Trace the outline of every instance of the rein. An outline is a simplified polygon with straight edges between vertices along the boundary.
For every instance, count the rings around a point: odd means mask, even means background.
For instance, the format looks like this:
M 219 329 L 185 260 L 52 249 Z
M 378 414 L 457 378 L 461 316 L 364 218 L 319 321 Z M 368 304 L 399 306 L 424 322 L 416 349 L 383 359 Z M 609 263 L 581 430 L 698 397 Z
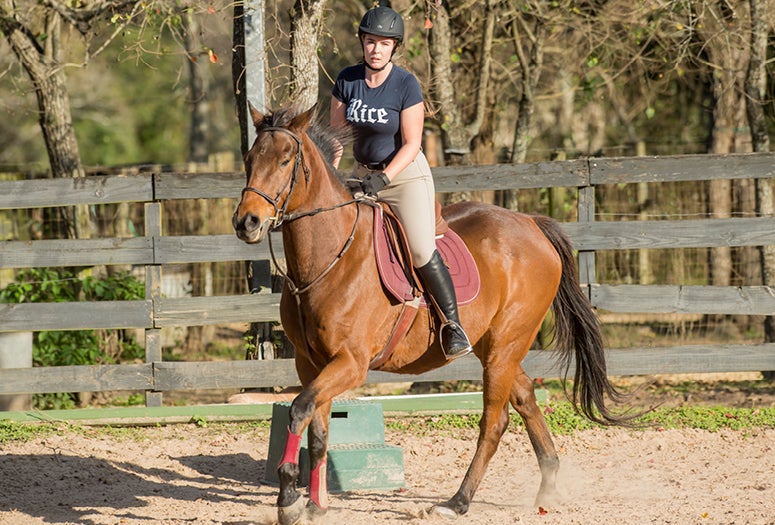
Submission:
M 352 244 L 360 217 L 360 206 L 356 207 L 356 217 L 350 233 L 343 246 L 328 266 L 319 275 L 306 285 L 300 288 L 281 267 L 278 262 L 272 246 L 271 237 L 272 231 L 280 228 L 283 223 L 290 222 L 347 206 L 356 203 L 364 203 L 373 204 L 373 199 L 365 197 L 357 197 L 329 207 L 322 207 L 298 213 L 288 213 L 287 208 L 297 183 L 299 171 L 302 167 L 307 178 L 309 174 L 309 167 L 304 163 L 302 145 L 302 140 L 298 135 L 283 127 L 264 127 L 259 132 L 279 131 L 292 137 L 297 142 L 297 148 L 292 175 L 274 199 L 263 191 L 248 185 L 242 191 L 242 195 L 247 192 L 251 192 L 260 196 L 274 207 L 274 216 L 270 218 L 272 225 L 268 232 L 268 240 L 272 261 L 277 271 L 286 282 L 290 292 L 296 299 L 297 305 L 300 309 L 299 296 L 310 289 L 327 275 L 342 258 L 349 249 Z M 279 199 L 288 188 L 288 194 L 281 206 L 279 204 Z
M 289 288 L 290 293 L 296 298 L 297 303 L 300 307 L 300 301 L 299 296 L 310 289 L 327 275 L 342 258 L 349 249 L 355 237 L 356 228 L 360 218 L 360 205 L 356 209 L 356 217 L 351 232 L 340 251 L 324 270 L 317 277 L 301 288 L 297 286 L 286 272 L 284 272 L 278 263 L 271 242 L 271 229 L 268 233 L 268 237 L 271 259 L 277 271 L 286 282 Z M 360 202 L 359 198 L 351 200 L 329 208 L 321 208 L 286 220 L 289 222 L 303 217 L 314 215 L 321 212 L 333 210 L 354 203 Z
M 280 265 L 273 247 L 271 234 L 285 223 L 331 211 L 353 204 L 366 204 L 373 207 L 377 205 L 375 197 L 360 195 L 331 206 L 293 213 L 287 211 L 289 204 L 297 183 L 300 169 L 304 170 L 305 176 L 309 181 L 310 167 L 304 163 L 301 137 L 286 128 L 271 126 L 256 131 L 261 132 L 279 131 L 292 137 L 297 144 L 292 175 L 274 198 L 265 192 L 249 185 L 244 186 L 242 196 L 247 192 L 255 193 L 272 205 L 275 214 L 269 219 L 273 225 L 268 229 L 267 235 L 272 263 L 287 285 L 289 293 L 294 297 L 302 338 L 309 350 L 303 311 L 301 300 L 301 295 L 308 291 L 326 277 L 347 252 L 353 243 L 361 213 L 361 206 L 356 206 L 356 215 L 350 233 L 338 253 L 319 275 L 300 288 Z M 415 318 L 421 301 L 418 294 L 411 303 L 406 301 L 386 345 L 370 362 L 369 369 L 377 369 L 389 359 L 395 347 L 409 329 Z M 287 190 L 287 194 L 281 205 L 280 200 Z

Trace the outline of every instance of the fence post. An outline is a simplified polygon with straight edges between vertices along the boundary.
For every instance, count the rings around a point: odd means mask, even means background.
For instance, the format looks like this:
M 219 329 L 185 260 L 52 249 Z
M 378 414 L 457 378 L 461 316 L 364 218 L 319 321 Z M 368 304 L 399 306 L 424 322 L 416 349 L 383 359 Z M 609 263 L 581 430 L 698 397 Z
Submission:
M 0 368 L 28 368 L 32 367 L 32 332 L 0 332 Z M 0 411 L 29 410 L 32 406 L 32 398 L 31 394 L 13 394 L 11 395 L 0 395 Z
M 590 223 L 595 221 L 595 191 L 592 181 L 592 168 L 594 164 L 588 161 L 588 165 L 589 181 L 587 186 L 578 187 L 578 223 Z M 590 299 L 592 293 L 590 284 L 595 283 L 595 252 L 578 250 L 579 272 L 579 279 L 582 286 L 587 285 L 587 292 Z
M 153 328 L 145 329 L 145 363 L 151 363 L 162 361 L 161 329 L 156 327 L 157 310 L 161 296 L 162 273 L 161 264 L 145 265 L 145 296 L 152 301 Z M 162 214 L 160 202 L 150 202 L 145 204 L 145 233 L 147 237 L 158 238 L 162 236 Z M 157 407 L 162 406 L 162 392 L 146 391 L 146 407 Z M 153 259 L 155 264 L 157 259 L 155 251 L 155 241 Z

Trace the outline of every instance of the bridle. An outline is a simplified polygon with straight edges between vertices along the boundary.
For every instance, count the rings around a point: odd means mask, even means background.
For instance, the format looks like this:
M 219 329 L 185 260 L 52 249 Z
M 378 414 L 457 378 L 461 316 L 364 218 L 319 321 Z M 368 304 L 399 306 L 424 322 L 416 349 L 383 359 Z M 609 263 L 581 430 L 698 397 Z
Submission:
M 263 191 L 248 185 L 243 188 L 241 194 L 244 197 L 245 192 L 251 192 L 257 194 L 274 207 L 274 215 L 270 217 L 273 229 L 279 228 L 286 218 L 286 211 L 296 185 L 300 168 L 304 166 L 305 177 L 309 178 L 309 168 L 304 164 L 303 157 L 302 140 L 298 135 L 287 129 L 282 127 L 273 126 L 263 128 L 258 132 L 267 132 L 278 131 L 286 134 L 293 138 L 297 144 L 297 151 L 294 159 L 294 163 L 292 175 L 280 190 L 276 197 L 273 198 Z M 288 195 L 280 208 L 278 201 L 286 190 L 288 187 Z
M 295 157 L 292 175 L 274 198 L 263 191 L 248 185 L 244 187 L 241 193 L 243 197 L 246 192 L 256 193 L 274 207 L 274 216 L 270 218 L 274 226 L 267 231 L 269 248 L 272 262 L 276 270 L 286 283 L 289 293 L 294 297 L 301 335 L 310 357 L 314 358 L 314 353 L 310 350 L 306 332 L 306 325 L 300 296 L 309 290 L 326 276 L 343 257 L 353 243 L 357 227 L 361 214 L 361 206 L 356 205 L 356 216 L 350 233 L 340 251 L 320 274 L 302 287 L 297 286 L 293 280 L 278 262 L 273 247 L 271 236 L 272 231 L 278 229 L 284 223 L 315 215 L 322 212 L 331 211 L 352 204 L 364 203 L 370 206 L 377 206 L 376 197 L 361 195 L 329 207 L 323 207 L 296 213 L 288 213 L 287 209 L 297 183 L 300 169 L 304 169 L 305 177 L 309 180 L 310 170 L 303 160 L 302 140 L 297 134 L 285 128 L 271 126 L 256 131 L 260 132 L 277 131 L 288 134 L 296 141 L 298 147 Z M 281 206 L 279 201 L 287 189 L 288 194 Z M 375 359 L 382 358 L 388 348 L 386 348 Z M 419 303 L 419 297 L 416 302 Z
M 296 213 L 288 213 L 287 209 L 297 183 L 299 171 L 303 168 L 307 180 L 310 174 L 309 167 L 304 163 L 302 145 L 302 140 L 297 134 L 283 127 L 272 126 L 259 129 L 258 133 L 265 132 L 277 131 L 287 134 L 296 141 L 297 146 L 292 175 L 274 198 L 265 192 L 251 186 L 247 185 L 242 189 L 241 196 L 248 192 L 256 193 L 274 207 L 274 215 L 270 218 L 273 227 L 268 230 L 268 243 L 273 264 L 288 285 L 291 294 L 295 296 L 298 304 L 299 295 L 307 291 L 328 274 L 341 259 L 350 247 L 354 239 L 357 226 L 360 216 L 360 206 L 356 206 L 356 217 L 351 232 L 342 248 L 330 264 L 313 280 L 301 288 L 296 285 L 278 263 L 271 241 L 271 233 L 284 223 L 315 215 L 322 212 L 331 211 L 355 203 L 366 203 L 374 205 L 373 199 L 366 197 L 356 197 L 335 205 Z M 287 188 L 288 193 L 282 205 L 278 203 Z

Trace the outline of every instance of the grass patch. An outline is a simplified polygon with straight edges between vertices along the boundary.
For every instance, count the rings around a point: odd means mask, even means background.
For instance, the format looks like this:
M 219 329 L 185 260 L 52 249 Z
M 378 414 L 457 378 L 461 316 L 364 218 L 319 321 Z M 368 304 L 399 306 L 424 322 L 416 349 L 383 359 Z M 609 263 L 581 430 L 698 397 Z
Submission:
M 71 425 L 53 424 L 48 423 L 42 424 L 28 424 L 15 422 L 7 420 L 0 420 L 0 445 L 17 442 L 25 442 L 37 438 L 55 434 L 71 428 Z
M 689 407 L 659 408 L 647 414 L 638 420 L 644 429 L 696 429 L 714 432 L 724 429 L 739 431 L 762 429 L 775 429 L 775 408 L 740 408 L 691 406 Z M 9 443 L 30 441 L 42 437 L 67 433 L 79 433 L 88 438 L 108 437 L 118 440 L 142 441 L 147 438 L 147 426 L 91 426 L 87 427 L 59 422 L 28 423 L 0 420 L 0 445 Z M 384 420 L 386 428 L 395 431 L 407 432 L 420 436 L 444 434 L 457 437 L 464 432 L 478 432 L 480 414 L 440 414 L 431 416 L 388 417 Z M 602 427 L 577 414 L 568 401 L 554 401 L 542 406 L 549 430 L 555 435 L 569 435 L 579 431 Z M 220 435 L 229 435 L 260 431 L 267 434 L 271 426 L 271 420 L 235 422 L 212 422 L 203 417 L 195 416 L 186 424 L 177 424 L 183 427 L 204 430 Z M 512 429 L 524 427 L 521 418 L 512 411 L 510 425 Z
M 161 424 L 154 425 L 120 426 L 83 426 L 58 422 L 38 422 L 34 423 L 5 420 L 0 420 L 0 445 L 6 444 L 27 442 L 39 438 L 54 435 L 61 435 L 67 433 L 80 434 L 89 439 L 107 437 L 117 441 L 125 441 L 142 442 L 148 438 L 148 428 L 161 428 Z M 200 416 L 194 416 L 189 423 L 177 425 L 206 430 L 216 435 L 235 435 L 257 431 L 268 435 L 271 425 L 271 420 L 246 421 L 238 422 L 211 422 Z
M 692 428 L 713 431 L 724 429 L 741 430 L 756 428 L 775 428 L 775 408 L 736 408 L 714 407 L 677 407 L 675 408 L 657 410 L 641 418 L 644 422 L 653 424 L 662 428 Z
M 682 407 L 656 409 L 637 420 L 635 424 L 641 424 L 644 429 L 673 429 L 690 428 L 715 432 L 724 429 L 739 430 L 763 428 L 775 428 L 775 408 Z M 457 431 L 464 429 L 478 430 L 480 418 L 479 414 L 463 415 L 456 414 L 388 419 L 385 426 L 393 430 L 413 432 L 419 435 L 447 432 L 453 435 Z M 579 431 L 603 427 L 576 413 L 569 402 L 561 401 L 550 403 L 543 407 L 545 418 L 552 435 L 567 435 Z M 523 422 L 517 414 L 511 413 L 511 426 L 524 427 Z

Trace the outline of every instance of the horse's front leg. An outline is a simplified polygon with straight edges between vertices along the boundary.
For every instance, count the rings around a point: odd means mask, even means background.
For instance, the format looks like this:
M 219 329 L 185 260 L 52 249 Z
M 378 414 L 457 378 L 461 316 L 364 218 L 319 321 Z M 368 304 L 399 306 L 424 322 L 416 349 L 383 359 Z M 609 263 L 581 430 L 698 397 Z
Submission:
M 289 414 L 288 436 L 284 453 L 278 467 L 280 486 L 278 498 L 278 520 L 281 525 L 293 525 L 301 519 L 305 507 L 296 486 L 300 471 L 299 466 L 299 455 L 303 432 L 309 425 L 310 456 L 312 468 L 310 484 L 310 518 L 324 513 L 327 507 L 327 490 L 325 474 L 327 453 L 328 418 L 333 397 L 365 381 L 368 367 L 366 362 L 361 367 L 352 356 L 340 355 L 324 367 L 320 374 L 308 383 L 303 376 L 303 370 L 299 370 L 302 381 L 307 385 L 292 403 Z
M 307 505 L 307 512 L 312 517 L 324 514 L 328 507 L 327 468 L 328 429 L 332 402 L 330 401 L 320 406 L 315 412 L 309 426 L 308 434 L 309 457 L 311 466 L 309 484 L 309 501 Z

